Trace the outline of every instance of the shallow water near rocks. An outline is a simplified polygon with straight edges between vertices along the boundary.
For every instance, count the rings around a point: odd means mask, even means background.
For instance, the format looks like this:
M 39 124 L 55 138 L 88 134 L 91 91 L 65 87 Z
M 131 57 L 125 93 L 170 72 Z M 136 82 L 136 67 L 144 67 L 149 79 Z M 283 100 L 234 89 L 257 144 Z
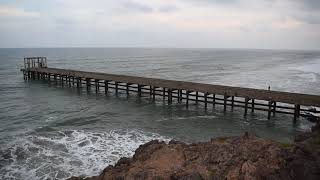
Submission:
M 247 130 L 260 136 L 283 142 L 291 142 L 295 134 L 310 130 L 311 124 L 303 119 L 299 119 L 297 125 L 292 125 L 292 116 L 277 114 L 268 121 L 266 112 L 249 113 L 247 117 L 243 117 L 243 109 L 239 108 L 229 109 L 224 114 L 222 106 L 213 107 L 209 105 L 206 112 L 202 104 L 190 104 L 188 109 L 182 104 L 175 102 L 170 106 L 160 97 L 153 103 L 148 94 L 140 99 L 133 92 L 128 98 L 123 91 L 117 97 L 111 90 L 106 96 L 103 91 L 96 94 L 94 90 L 88 93 L 84 88 L 80 90 L 72 87 L 49 84 L 44 81 L 24 81 L 22 74 L 19 70 L 23 64 L 23 57 L 32 56 L 47 56 L 49 67 L 65 68 L 169 79 L 265 89 L 270 85 L 271 89 L 285 91 L 320 95 L 320 52 L 302 51 L 254 50 L 210 49 L 154 49 L 126 48 L 63 48 L 59 49 L 0 49 L 0 93 L 0 179 L 64 179 L 71 176 L 88 175 L 96 175 L 105 167 L 110 164 L 114 164 L 120 157 L 131 156 L 138 146 L 153 139 L 158 139 L 168 141 L 172 139 L 188 142 L 205 141 L 213 137 L 241 135 Z

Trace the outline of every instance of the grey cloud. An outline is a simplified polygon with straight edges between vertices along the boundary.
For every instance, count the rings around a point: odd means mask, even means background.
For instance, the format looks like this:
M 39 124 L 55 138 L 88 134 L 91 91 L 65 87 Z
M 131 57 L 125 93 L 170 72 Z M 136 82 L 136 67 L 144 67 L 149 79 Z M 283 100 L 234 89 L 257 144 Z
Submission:
M 319 17 L 307 17 L 309 18 L 304 18 L 305 22 L 309 23 L 310 24 L 316 25 L 320 24 L 320 20 Z
M 302 2 L 305 7 L 306 8 L 310 10 L 319 10 L 320 8 L 320 0 L 301 0 L 299 1 L 301 4 Z
M 320 16 L 319 14 L 315 15 L 317 14 L 307 14 L 309 15 L 300 16 L 302 15 L 293 17 L 296 18 L 298 20 L 311 25 L 319 25 L 320 23 Z
M 64 25 L 69 25 L 76 24 L 76 21 L 72 20 L 68 18 L 62 17 L 58 17 L 60 18 L 56 18 L 55 21 L 57 24 Z
M 196 4 L 204 4 L 209 5 L 207 4 L 211 4 L 215 5 L 213 4 L 227 5 L 231 5 L 236 3 L 240 0 L 187 0 L 190 2 Z
M 141 12 L 150 13 L 148 12 L 153 12 L 154 10 L 153 8 L 148 6 L 144 4 L 139 3 L 131 1 L 127 1 L 123 3 L 123 6 L 128 9 L 134 11 Z
M 239 3 L 245 2 L 245 0 L 187 0 L 190 2 L 197 4 L 209 4 L 218 5 L 216 4 L 225 5 L 231 5 Z M 310 10 L 319 10 L 320 8 L 320 0 L 290 0 L 287 2 L 293 2 L 301 4 L 303 8 Z M 271 4 L 277 1 L 284 1 L 282 0 L 263 0 L 264 2 L 271 3 Z
M 216 3 L 225 4 L 234 3 L 238 1 L 239 0 L 192 0 L 194 1 L 201 2 Z
M 296 11 L 293 12 L 292 17 L 298 20 L 307 24 L 313 25 L 317 25 L 320 24 L 320 0 L 295 0 L 296 5 L 299 5 L 300 8 Z
M 179 9 L 175 6 L 163 6 L 158 9 L 159 12 L 168 13 L 177 11 Z

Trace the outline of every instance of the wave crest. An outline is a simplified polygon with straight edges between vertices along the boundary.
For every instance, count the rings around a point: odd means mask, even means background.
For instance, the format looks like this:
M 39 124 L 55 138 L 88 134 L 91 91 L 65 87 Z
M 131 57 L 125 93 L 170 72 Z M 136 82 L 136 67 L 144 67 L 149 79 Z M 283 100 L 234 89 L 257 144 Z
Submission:
M 137 130 L 115 130 L 105 133 L 98 133 L 74 130 L 76 131 L 59 131 L 49 136 L 30 135 L 19 138 L 6 147 L 0 149 L 0 175 L 5 179 L 64 179 L 73 176 L 89 176 L 96 175 L 108 165 L 112 165 L 122 157 L 127 157 L 132 156 L 134 152 L 140 145 L 155 139 L 169 141 L 170 139 L 154 133 L 148 133 Z

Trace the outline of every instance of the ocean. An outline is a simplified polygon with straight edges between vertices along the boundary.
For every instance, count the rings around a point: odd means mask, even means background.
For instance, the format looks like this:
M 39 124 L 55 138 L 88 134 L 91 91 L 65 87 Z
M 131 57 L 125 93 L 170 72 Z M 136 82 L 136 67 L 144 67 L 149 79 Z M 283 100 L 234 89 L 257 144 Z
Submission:
M 272 139 L 281 142 L 291 142 L 296 134 L 310 130 L 312 124 L 301 117 L 295 126 L 290 115 L 277 114 L 268 121 L 266 112 L 255 111 L 244 118 L 242 108 L 227 109 L 227 113 L 223 113 L 223 107 L 219 106 L 213 107 L 209 105 L 206 112 L 202 104 L 190 104 L 188 109 L 182 104 L 174 103 L 170 106 L 160 98 L 153 103 L 148 96 L 139 98 L 134 94 L 127 98 L 126 93 L 122 91 L 118 97 L 111 91 L 106 95 L 102 91 L 97 94 L 93 91 L 89 93 L 84 89 L 79 91 L 75 88 L 66 86 L 57 86 L 41 81 L 24 81 L 23 76 L 20 70 L 23 66 L 23 57 L 34 56 L 44 56 L 48 58 L 48 66 L 52 67 L 159 78 L 235 86 L 266 89 L 270 86 L 274 90 L 320 95 L 320 51 L 270 50 L 238 49 L 175 49 L 153 48 L 31 48 L 29 49 L 0 49 L 0 179 L 63 179 L 73 176 L 88 176 L 97 175 L 108 165 L 113 165 L 120 157 L 133 155 L 135 149 L 140 145 L 154 139 L 162 140 L 167 142 L 173 139 L 188 143 L 208 140 L 215 137 L 240 135 L 247 131 L 256 134 L 261 137 Z

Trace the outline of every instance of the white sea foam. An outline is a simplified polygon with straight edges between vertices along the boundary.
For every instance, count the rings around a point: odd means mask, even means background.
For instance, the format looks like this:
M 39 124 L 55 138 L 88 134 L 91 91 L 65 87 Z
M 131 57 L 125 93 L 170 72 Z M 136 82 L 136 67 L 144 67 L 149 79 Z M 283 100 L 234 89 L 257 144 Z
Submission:
M 81 131 L 62 131 L 58 132 L 54 135 L 47 136 L 31 135 L 24 137 L 18 139 L 10 145 L 5 148 L 0 148 L 0 179 L 64 179 L 73 176 L 88 176 L 97 175 L 107 166 L 113 164 L 122 157 L 129 157 L 133 155 L 135 149 L 140 145 L 154 139 L 168 141 L 171 139 L 152 133 L 148 133 L 136 130 L 118 130 L 105 133 L 97 133 Z
M 317 80 L 317 78 L 316 73 L 302 73 L 304 74 L 299 74 L 298 76 L 303 79 L 309 80 L 311 82 L 316 82 Z
M 314 73 L 320 74 L 320 59 L 316 60 L 310 63 L 305 63 L 298 66 L 292 67 L 289 69 L 293 69 L 305 72 Z
M 217 117 L 213 115 L 200 115 L 198 116 L 194 116 L 184 117 L 180 117 L 164 118 L 158 119 L 155 121 L 159 122 L 166 121 L 179 120 L 194 119 L 194 118 L 201 119 L 213 119 Z
M 305 82 L 315 82 L 319 81 L 316 79 L 319 78 L 320 74 L 320 59 L 317 60 L 315 60 L 312 62 L 300 64 L 298 64 L 294 66 L 289 67 L 290 71 L 291 70 L 299 71 L 300 73 L 296 75 L 299 76 Z

